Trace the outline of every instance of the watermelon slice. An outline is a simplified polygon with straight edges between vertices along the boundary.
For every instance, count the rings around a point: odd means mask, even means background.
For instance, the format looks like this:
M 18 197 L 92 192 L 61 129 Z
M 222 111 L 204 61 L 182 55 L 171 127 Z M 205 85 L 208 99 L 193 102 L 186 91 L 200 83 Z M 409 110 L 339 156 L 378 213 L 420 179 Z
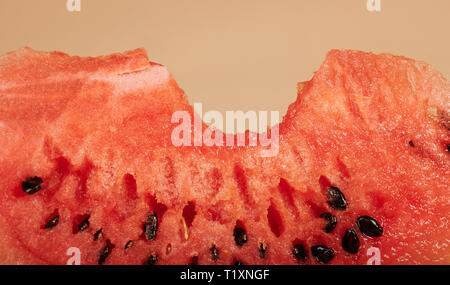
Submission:
M 282 123 L 276 127 L 280 135 L 278 156 L 262 157 L 259 152 L 265 147 L 240 147 L 174 146 L 171 140 L 173 125 L 171 118 L 175 111 L 186 111 L 193 117 L 194 113 L 182 91 L 164 66 L 149 62 L 143 49 L 103 57 L 91 58 L 72 57 L 58 52 L 37 52 L 28 47 L 0 56 L 0 264 L 67 264 L 76 252 L 81 264 L 416 264 L 450 264 L 450 135 L 450 85 L 444 77 L 425 63 L 398 56 L 343 50 L 331 50 L 312 80 L 298 84 L 298 98 L 290 107 Z

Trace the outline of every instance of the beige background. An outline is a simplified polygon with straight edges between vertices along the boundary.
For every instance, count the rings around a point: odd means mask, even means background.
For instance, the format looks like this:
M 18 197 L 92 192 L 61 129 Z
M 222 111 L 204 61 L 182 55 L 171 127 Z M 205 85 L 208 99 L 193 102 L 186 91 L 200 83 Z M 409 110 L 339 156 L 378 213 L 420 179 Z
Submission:
M 320 65 L 327 51 L 333 48 L 346 48 L 377 52 L 388 52 L 427 61 L 450 79 L 450 0 L 382 0 L 382 12 L 367 12 L 365 0 L 159 0 L 82 0 L 82 10 L 79 14 L 66 11 L 66 0 L 0 0 L 0 54 L 27 45 L 39 50 L 59 50 L 74 55 L 93 56 L 142 47 L 146 48 L 151 60 L 166 65 L 187 94 L 191 103 L 202 102 L 205 110 L 279 110 L 284 114 L 288 106 L 296 97 L 296 82 L 309 80 Z

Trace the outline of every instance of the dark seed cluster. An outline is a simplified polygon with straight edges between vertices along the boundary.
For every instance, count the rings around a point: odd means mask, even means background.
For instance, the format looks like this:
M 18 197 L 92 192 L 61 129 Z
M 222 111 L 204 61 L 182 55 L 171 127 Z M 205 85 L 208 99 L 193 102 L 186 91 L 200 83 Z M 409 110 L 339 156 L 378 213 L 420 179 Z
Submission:
M 36 193 L 41 190 L 41 185 L 43 182 L 43 180 L 39 177 L 27 177 L 22 183 L 22 189 L 26 194 L 31 195 Z
M 331 214 L 332 213 L 324 213 L 320 215 L 321 216 L 319 217 L 324 219 L 326 223 L 325 224 L 324 230 L 327 234 L 328 233 L 332 232 L 335 228 L 337 224 L 337 218 L 336 216 Z
M 380 237 L 383 233 L 383 229 L 375 219 L 369 216 L 361 216 L 357 219 L 356 224 L 361 233 L 369 237 Z M 342 191 L 338 187 L 332 186 L 328 186 L 326 195 L 328 204 L 335 210 L 345 211 L 348 207 L 348 203 Z M 360 246 L 360 242 L 356 231 L 350 228 L 346 230 L 342 238 L 341 243 L 343 249 L 350 254 L 356 254 Z M 324 264 L 328 263 L 334 258 L 335 254 L 334 249 L 321 244 L 310 247 L 311 254 L 317 262 Z M 150 241 L 156 238 L 158 227 L 158 218 L 155 212 L 150 212 L 148 215 L 143 227 L 144 235 L 145 239 Z M 28 177 L 22 183 L 22 188 L 24 192 L 30 195 L 36 193 L 41 190 L 42 179 L 38 177 Z M 319 217 L 325 220 L 325 225 L 323 229 L 326 233 L 330 233 L 337 227 L 338 217 L 329 212 L 324 212 Z M 292 256 L 299 262 L 305 262 L 308 257 L 307 251 L 302 243 L 295 243 L 292 249 Z M 237 245 L 241 247 L 248 242 L 248 237 L 245 229 L 240 226 L 236 226 L 233 231 L 234 240 Z M 104 264 L 111 253 L 113 246 L 108 239 L 106 245 L 99 251 L 98 265 Z M 47 221 L 44 226 L 45 229 L 50 229 L 59 224 L 60 217 L 56 210 L 56 214 Z M 77 226 L 79 232 L 83 232 L 89 228 L 90 224 L 89 220 L 90 216 L 86 216 Z M 265 259 L 268 247 L 266 242 L 260 242 L 258 248 L 259 258 Z M 152 253 L 144 263 L 146 265 L 155 265 L 158 261 L 158 257 L 157 253 Z M 211 260 L 215 261 L 219 259 L 219 249 L 213 244 L 210 249 L 211 256 Z M 102 240 L 104 237 L 102 227 L 94 233 L 94 241 Z M 124 245 L 124 250 L 128 250 L 134 246 L 134 241 L 130 240 Z M 199 257 L 196 255 L 191 258 L 190 265 L 197 265 Z M 244 263 L 238 259 L 233 260 L 233 265 L 243 265 Z M 409 145 L 414 146 L 411 140 Z M 446 149 L 450 151 L 449 144 Z M 170 253 L 171 249 L 166 252 Z

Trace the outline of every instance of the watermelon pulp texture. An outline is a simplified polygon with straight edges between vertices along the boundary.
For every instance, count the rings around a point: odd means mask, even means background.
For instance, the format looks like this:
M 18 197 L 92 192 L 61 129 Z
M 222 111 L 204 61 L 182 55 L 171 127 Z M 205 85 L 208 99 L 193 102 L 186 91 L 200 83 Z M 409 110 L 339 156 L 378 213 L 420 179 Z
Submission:
M 312 80 L 298 84 L 298 97 L 279 126 L 280 148 L 277 157 L 260 158 L 260 147 L 175 147 L 171 142 L 171 116 L 175 111 L 186 110 L 192 115 L 193 111 L 182 91 L 164 67 L 148 61 L 145 51 L 140 50 L 96 58 L 71 57 L 59 52 L 44 53 L 25 48 L 0 57 L 0 202 L 0 262 L 4 264 L 66 264 L 68 247 L 80 248 L 81 264 L 234 264 L 317 264 L 325 259 L 330 264 L 367 264 L 369 248 L 379 249 L 381 264 L 442 264 L 450 262 L 450 243 L 449 211 L 450 192 L 449 135 L 450 85 L 444 77 L 425 63 L 387 54 L 379 55 L 355 51 L 331 51 Z M 366 237 L 355 223 L 360 216 L 372 216 L 384 230 L 380 237 Z M 348 204 L 345 210 L 336 210 L 329 204 L 327 195 L 334 186 L 341 190 Z M 40 184 L 26 179 L 41 177 L 40 192 L 26 194 L 21 186 Z M 329 233 L 325 232 L 326 219 L 324 213 L 338 222 Z M 355 250 L 355 235 L 360 243 L 355 254 L 344 250 L 343 237 L 347 248 Z

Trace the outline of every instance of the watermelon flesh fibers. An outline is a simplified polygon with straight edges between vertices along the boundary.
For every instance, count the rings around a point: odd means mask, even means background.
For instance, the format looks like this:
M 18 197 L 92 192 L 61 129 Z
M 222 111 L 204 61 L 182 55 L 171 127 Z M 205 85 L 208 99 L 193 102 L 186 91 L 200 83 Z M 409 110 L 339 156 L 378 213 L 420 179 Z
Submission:
M 71 257 L 69 249 L 78 248 L 81 264 L 368 264 L 450 264 L 450 258 L 450 135 L 450 85 L 444 77 L 425 63 L 387 54 L 378 55 L 356 51 L 331 50 L 311 81 L 298 84 L 298 97 L 278 127 L 280 138 L 278 155 L 271 157 L 260 157 L 261 147 L 174 146 L 171 141 L 172 130 L 171 115 L 178 110 L 194 113 L 183 92 L 163 66 L 150 62 L 142 49 L 98 58 L 73 57 L 57 52 L 37 52 L 28 47 L 0 56 L 0 264 L 66 264 Z

